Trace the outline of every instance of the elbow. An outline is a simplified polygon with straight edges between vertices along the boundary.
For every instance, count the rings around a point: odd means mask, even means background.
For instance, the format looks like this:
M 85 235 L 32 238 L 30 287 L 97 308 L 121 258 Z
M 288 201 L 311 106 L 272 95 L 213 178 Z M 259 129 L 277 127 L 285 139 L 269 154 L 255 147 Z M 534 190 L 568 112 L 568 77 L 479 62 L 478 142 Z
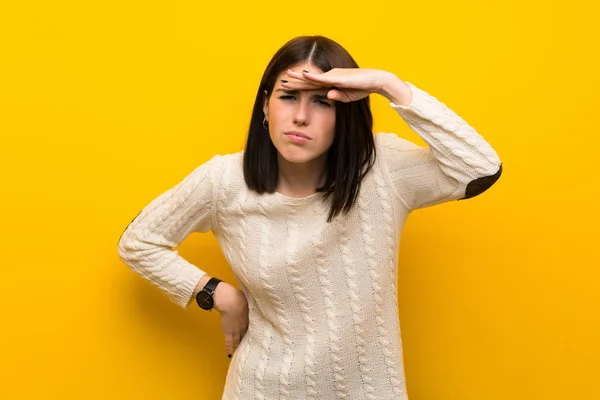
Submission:
M 465 196 L 461 200 L 472 198 L 481 194 L 487 190 L 498 181 L 502 173 L 503 167 L 502 163 L 501 163 L 497 172 L 492 175 L 481 177 L 474 180 L 468 183 L 465 192 Z
M 132 224 L 141 213 L 141 210 L 129 223 L 125 228 L 121 234 L 118 240 L 117 244 L 118 252 L 119 256 L 122 261 L 126 261 L 128 257 L 127 255 L 133 250 L 130 246 L 126 245 L 132 241 L 127 238 L 130 234 L 130 228 Z
M 131 267 L 132 266 L 132 262 L 136 261 L 138 257 L 137 252 L 140 248 L 140 244 L 137 234 L 131 230 L 129 225 L 121 234 L 118 241 L 117 246 L 117 252 L 120 260 L 126 264 Z
M 126 230 L 121 236 L 118 242 L 117 249 L 117 253 L 119 258 L 124 265 L 135 272 L 143 274 L 144 268 L 143 262 L 145 258 L 144 253 L 140 252 L 140 249 L 142 244 L 132 232 Z
M 121 235 L 118 241 L 117 248 L 117 252 L 119 257 L 121 261 L 127 263 L 131 256 L 133 249 L 131 246 L 131 242 L 127 239 L 126 229 Z

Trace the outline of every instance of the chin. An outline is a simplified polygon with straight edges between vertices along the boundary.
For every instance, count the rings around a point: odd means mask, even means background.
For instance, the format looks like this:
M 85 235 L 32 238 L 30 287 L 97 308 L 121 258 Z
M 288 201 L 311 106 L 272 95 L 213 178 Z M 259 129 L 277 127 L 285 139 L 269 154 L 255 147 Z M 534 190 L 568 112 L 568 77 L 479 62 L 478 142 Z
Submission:
M 280 152 L 281 157 L 286 161 L 292 163 L 299 163 L 297 164 L 305 163 L 309 162 L 315 159 L 316 157 L 310 154 L 298 154 L 298 152 L 294 152 L 284 151 L 285 152 Z

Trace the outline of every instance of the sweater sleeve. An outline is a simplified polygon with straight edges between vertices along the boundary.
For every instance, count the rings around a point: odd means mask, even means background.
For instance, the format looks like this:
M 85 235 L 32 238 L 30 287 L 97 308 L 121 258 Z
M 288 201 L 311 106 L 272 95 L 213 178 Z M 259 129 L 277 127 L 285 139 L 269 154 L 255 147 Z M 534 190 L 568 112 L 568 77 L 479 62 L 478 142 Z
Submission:
M 192 299 L 192 295 L 198 282 L 206 273 L 181 257 L 175 248 L 192 232 L 206 232 L 213 229 L 214 213 L 215 175 L 223 156 L 216 155 L 195 169 L 176 185 L 160 195 L 145 206 L 124 230 L 118 242 L 118 253 L 121 260 L 132 269 L 160 289 L 174 302 L 182 308 L 187 308 Z
M 412 93 L 412 103 L 407 106 L 397 105 L 390 101 L 390 106 L 400 115 L 413 131 L 425 141 L 428 146 L 422 147 L 393 133 L 379 133 L 375 135 L 381 151 L 381 155 L 395 192 L 402 203 L 410 210 L 418 209 L 453 200 L 467 199 L 483 193 L 498 180 L 502 172 L 502 164 L 495 150 L 479 133 L 443 103 L 410 82 L 405 82 L 410 86 Z

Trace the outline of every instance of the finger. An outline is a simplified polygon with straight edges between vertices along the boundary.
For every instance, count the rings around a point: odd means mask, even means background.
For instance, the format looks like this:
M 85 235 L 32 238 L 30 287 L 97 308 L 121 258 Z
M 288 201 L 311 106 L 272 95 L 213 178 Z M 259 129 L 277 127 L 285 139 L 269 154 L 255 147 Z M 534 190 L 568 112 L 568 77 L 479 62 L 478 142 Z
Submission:
M 240 342 L 240 338 L 239 334 L 234 334 L 233 339 L 233 352 L 235 352 L 236 351 L 238 347 Z
M 232 335 L 226 335 L 225 341 L 226 345 L 226 350 L 228 355 L 234 354 L 233 353 L 233 344 L 232 346 L 233 339 Z
M 328 98 L 336 101 L 345 102 L 349 102 L 351 101 L 348 95 L 345 93 L 341 91 L 337 90 L 330 90 L 327 94 Z
M 298 72 L 288 69 L 287 73 L 289 77 L 290 77 L 297 81 L 320 86 L 334 86 L 334 80 L 321 74 L 315 74 L 305 75 L 309 72 L 304 69 L 302 73 Z
M 290 77 L 301 80 L 306 81 L 306 80 L 301 72 L 297 72 L 290 69 L 287 70 L 287 75 Z
M 289 69 L 287 71 L 288 76 L 303 81 L 316 83 L 317 82 L 328 82 L 332 81 L 331 77 L 321 74 L 316 74 L 310 73 L 306 69 L 301 72 L 297 72 Z
M 329 90 L 327 93 L 327 97 L 330 99 L 339 101 L 341 96 L 339 91 L 334 89 L 335 90 Z
M 303 73 L 301 73 L 288 69 L 287 72 L 288 76 L 292 78 L 291 80 L 283 79 L 282 82 L 282 86 L 285 84 L 291 83 L 295 85 L 299 83 L 307 86 L 300 86 L 294 87 L 294 89 L 298 88 L 300 90 L 302 89 L 306 90 L 310 90 L 311 88 L 318 89 L 322 87 L 330 87 L 337 88 L 332 84 L 328 84 L 328 82 L 318 82 L 315 80 L 307 80 Z M 309 71 L 303 70 L 304 73 Z
M 327 86 L 343 86 L 343 82 L 341 82 L 337 79 L 324 74 L 317 74 L 311 73 L 307 71 L 302 71 L 302 77 L 306 80 L 313 82 L 317 82 Z
M 281 84 L 281 86 L 288 89 L 295 90 L 316 90 L 321 88 L 324 87 L 320 84 L 309 82 L 292 81 L 288 81 L 284 82 L 282 79 Z

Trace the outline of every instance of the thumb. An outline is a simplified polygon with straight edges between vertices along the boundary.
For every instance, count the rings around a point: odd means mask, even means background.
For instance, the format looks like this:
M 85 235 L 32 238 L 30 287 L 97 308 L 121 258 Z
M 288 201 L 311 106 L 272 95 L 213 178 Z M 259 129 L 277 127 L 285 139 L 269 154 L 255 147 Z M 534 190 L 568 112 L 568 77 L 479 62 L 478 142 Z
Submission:
M 340 90 L 333 89 L 331 90 L 329 90 L 327 94 L 327 97 L 332 100 L 339 100 L 341 99 L 341 95 L 339 91 Z

